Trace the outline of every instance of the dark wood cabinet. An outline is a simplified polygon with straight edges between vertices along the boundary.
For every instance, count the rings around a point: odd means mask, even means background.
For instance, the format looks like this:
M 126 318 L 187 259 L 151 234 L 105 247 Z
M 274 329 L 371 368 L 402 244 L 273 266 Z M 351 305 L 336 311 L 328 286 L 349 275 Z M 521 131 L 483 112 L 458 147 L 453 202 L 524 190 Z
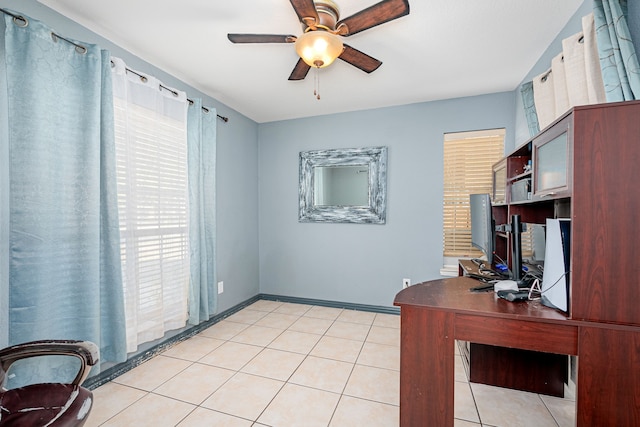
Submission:
M 640 164 L 640 101 L 631 101 L 575 107 L 536 136 L 519 147 L 498 164 L 506 164 L 506 203 L 494 204 L 495 223 L 506 222 L 514 214 L 520 215 L 522 223 L 545 224 L 546 218 L 571 218 L 571 234 L 570 317 L 575 319 L 633 325 L 640 325 L 640 278 L 640 221 L 636 218 L 640 212 L 640 188 L 636 181 Z M 523 180 L 530 180 L 531 197 L 526 200 L 513 200 L 513 188 Z M 498 254 L 511 264 L 509 234 L 498 233 L 496 246 L 504 252 Z M 532 165 L 529 172 L 523 169 L 530 160 Z
M 507 203 L 506 194 L 507 166 L 507 159 L 503 159 L 498 162 L 492 167 L 492 178 L 493 185 L 491 197 L 492 203 L 495 205 L 499 204 L 502 205 Z
M 478 356 L 484 359 L 506 357 L 510 360 L 519 356 L 508 352 L 492 353 L 491 346 L 566 355 L 577 357 L 576 374 L 577 426 L 607 426 L 640 425 L 640 404 L 637 397 L 637 389 L 640 382 L 640 260 L 640 189 L 636 182 L 640 160 L 640 101 L 575 107 L 494 167 L 494 175 L 506 180 L 493 188 L 504 188 L 506 203 L 495 203 L 494 212 L 497 224 L 518 213 L 522 222 L 544 224 L 547 218 L 571 218 L 569 294 L 569 313 L 564 313 L 543 306 L 537 301 L 508 303 L 489 294 L 468 292 L 474 281 L 464 277 L 431 281 L 407 288 L 398 294 L 394 303 L 401 307 L 401 327 L 400 420 L 402 426 L 426 425 L 453 426 L 453 339 L 485 345 Z M 492 380 L 510 382 L 513 375 L 535 376 L 535 372 L 485 372 Z M 496 248 L 509 248 L 509 234 L 499 234 Z M 532 196 L 523 197 L 520 186 L 526 187 L 528 179 Z M 531 160 L 531 168 L 523 169 Z
M 573 132 L 573 123 L 574 115 L 570 114 L 564 117 L 546 131 L 535 137 L 531 143 L 532 147 L 532 163 L 533 175 L 531 200 L 537 201 L 558 199 L 571 196 L 572 186 L 572 176 Z
M 581 108 L 573 112 L 573 189 L 571 197 L 572 237 L 571 247 L 571 317 L 590 321 L 640 325 L 640 260 L 640 187 L 638 183 L 640 159 L 640 102 L 631 102 Z
M 494 174 L 494 179 L 505 179 L 504 183 L 494 183 L 494 188 L 505 186 L 506 203 L 495 203 L 494 214 L 497 224 L 506 223 L 512 215 L 519 215 L 524 223 L 545 224 L 547 218 L 571 218 L 570 291 L 569 317 L 573 319 L 631 325 L 640 325 L 640 310 L 636 307 L 640 300 L 640 263 L 637 259 L 640 254 L 640 223 L 636 218 L 640 210 L 640 189 L 633 179 L 638 176 L 637 168 L 640 163 L 640 102 L 633 101 L 576 107 L 558 119 L 546 129 L 519 147 L 493 167 L 506 167 L 505 177 Z M 509 359 L 505 350 L 472 345 L 471 349 L 483 355 L 475 370 L 471 359 L 471 370 L 476 381 L 511 387 L 511 382 L 495 383 L 495 374 L 487 369 L 497 360 Z M 496 246 L 497 254 L 512 265 L 510 234 L 498 232 Z M 524 181 L 530 184 L 530 196 L 525 198 L 513 188 Z M 556 394 L 557 390 L 546 393 Z
M 564 389 L 568 374 L 567 355 L 544 353 L 527 350 L 472 343 L 470 343 L 470 374 L 469 381 L 477 383 L 486 384 L 560 397 L 564 397 Z

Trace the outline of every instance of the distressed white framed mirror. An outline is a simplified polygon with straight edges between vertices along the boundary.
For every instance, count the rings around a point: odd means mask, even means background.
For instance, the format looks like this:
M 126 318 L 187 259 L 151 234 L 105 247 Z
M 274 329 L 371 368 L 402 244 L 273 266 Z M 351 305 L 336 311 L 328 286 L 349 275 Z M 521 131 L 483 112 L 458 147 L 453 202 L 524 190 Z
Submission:
M 299 161 L 299 222 L 365 223 L 382 224 L 386 223 L 386 193 L 387 147 L 368 147 L 363 148 L 316 150 L 300 152 Z

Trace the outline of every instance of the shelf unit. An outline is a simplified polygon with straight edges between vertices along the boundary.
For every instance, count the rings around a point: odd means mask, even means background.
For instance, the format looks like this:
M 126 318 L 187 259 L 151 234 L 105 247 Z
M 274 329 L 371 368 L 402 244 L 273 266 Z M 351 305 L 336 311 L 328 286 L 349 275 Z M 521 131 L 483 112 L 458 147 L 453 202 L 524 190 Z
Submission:
M 640 188 L 636 182 L 640 160 L 640 101 L 630 101 L 576 107 L 494 165 L 494 176 L 505 180 L 494 184 L 494 216 L 497 224 L 506 224 L 513 214 L 519 214 L 523 223 L 545 224 L 547 218 L 571 218 L 571 227 L 569 291 L 570 298 L 568 318 L 592 323 L 603 348 L 611 347 L 602 358 L 603 369 L 610 369 L 612 378 L 622 378 L 627 374 L 640 381 L 640 354 L 635 343 L 640 343 L 640 311 L 637 307 L 640 296 L 640 264 L 637 259 L 640 252 L 640 222 L 636 217 L 640 209 Z M 514 364 L 520 362 L 506 356 L 508 350 L 499 348 L 488 349 L 479 345 L 471 345 L 471 369 L 473 373 L 474 348 L 483 357 L 479 369 L 485 377 L 496 376 L 489 370 L 499 361 L 511 360 Z M 509 234 L 497 233 L 496 252 L 511 265 Z M 513 189 L 530 179 L 530 196 L 523 200 L 514 197 Z M 616 334 L 599 329 L 605 324 L 621 328 Z M 496 191 L 502 188 L 505 196 L 502 201 Z M 523 169 L 531 163 L 530 171 Z M 626 371 L 614 364 L 627 367 Z
M 571 306 L 569 316 L 574 319 L 634 325 L 640 325 L 640 310 L 636 309 L 640 296 L 638 254 L 640 250 L 640 222 L 635 218 L 640 210 L 640 188 L 636 183 L 638 166 L 640 162 L 640 101 L 628 101 L 575 107 L 506 157 L 507 172 L 505 186 L 507 199 L 505 204 L 496 204 L 493 211 L 497 221 L 519 213 L 522 222 L 544 224 L 547 218 L 570 218 L 572 223 L 571 244 L 571 271 L 570 284 Z M 511 197 L 513 186 L 525 179 L 531 179 L 531 199 L 514 201 Z M 530 172 L 522 169 L 530 160 L 532 165 Z

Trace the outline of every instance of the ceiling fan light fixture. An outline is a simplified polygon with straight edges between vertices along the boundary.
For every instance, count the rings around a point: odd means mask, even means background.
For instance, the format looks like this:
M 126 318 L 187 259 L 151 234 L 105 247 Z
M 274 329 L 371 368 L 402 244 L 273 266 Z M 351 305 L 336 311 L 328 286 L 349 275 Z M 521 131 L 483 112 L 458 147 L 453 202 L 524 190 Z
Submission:
M 298 37 L 295 43 L 295 49 L 298 54 L 306 64 L 312 67 L 321 68 L 328 66 L 338 57 L 342 54 L 344 48 L 341 38 L 327 31 L 319 30 L 307 32 Z

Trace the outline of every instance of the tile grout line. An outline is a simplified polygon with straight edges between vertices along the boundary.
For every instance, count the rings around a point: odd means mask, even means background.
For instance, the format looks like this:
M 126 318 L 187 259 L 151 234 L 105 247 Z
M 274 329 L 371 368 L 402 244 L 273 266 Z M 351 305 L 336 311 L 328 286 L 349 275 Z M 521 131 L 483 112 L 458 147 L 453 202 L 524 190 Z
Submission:
M 361 354 L 364 347 L 364 344 L 371 330 L 371 325 L 370 325 L 361 347 L 352 365 L 349 373 L 340 393 L 340 396 L 336 405 L 333 410 L 327 426 L 329 426 L 334 418 L 339 406 L 345 395 L 344 393 L 354 371 L 358 360 Z
M 260 309 L 254 310 L 249 306 L 245 308 L 267 314 L 251 323 L 246 321 L 238 321 L 227 318 L 223 320 L 247 326 L 225 338 L 210 336 L 203 336 L 199 338 L 219 340 L 223 343 L 195 360 L 183 358 L 178 355 L 165 355 L 164 353 L 175 346 L 171 346 L 159 354 L 169 359 L 186 361 L 188 365 L 149 391 L 130 385 L 119 383 L 114 378 L 113 383 L 129 388 L 141 391 L 146 393 L 102 422 L 101 425 L 108 422 L 144 398 L 151 394 L 184 403 L 194 407 L 178 423 L 182 422 L 192 414 L 198 408 L 226 414 L 225 412 L 214 410 L 201 405 L 239 373 L 250 375 L 256 374 L 241 372 L 245 367 L 254 360 L 276 340 L 287 331 L 291 331 L 320 336 L 315 344 L 305 353 L 300 353 L 285 349 L 271 349 L 295 354 L 302 354 L 304 357 L 289 376 L 283 381 L 278 391 L 256 418 L 252 420 L 232 414 L 227 415 L 257 423 L 259 418 L 273 402 L 276 397 L 280 394 L 286 385 L 290 384 L 337 395 L 339 399 L 329 418 L 329 424 L 333 419 L 338 407 L 344 396 L 349 396 L 344 393 L 373 328 L 377 314 L 372 318 L 371 323 L 367 322 L 367 332 L 362 340 L 329 335 L 326 334 L 337 322 L 351 324 L 364 324 L 364 323 L 351 320 L 339 319 L 346 310 L 342 309 L 333 319 L 318 317 L 306 316 L 313 307 L 323 307 L 312 305 L 302 313 L 282 312 L 277 312 L 278 306 L 270 311 Z M 224 381 L 199 402 L 195 404 L 181 399 L 157 393 L 156 390 L 183 373 L 188 369 L 196 364 L 206 366 L 212 366 L 221 369 L 230 370 L 227 368 L 200 362 L 206 357 L 227 343 L 235 343 L 259 347 L 260 351 L 239 368 L 233 370 L 233 375 Z M 359 349 L 354 361 L 350 363 L 350 371 L 344 384 L 338 393 L 320 388 L 292 383 L 290 380 L 304 362 L 309 359 L 313 351 L 324 337 L 339 338 L 355 341 L 360 343 Z M 251 326 L 260 326 L 280 330 L 280 333 L 264 345 L 259 345 L 234 341 L 233 339 Z M 303 318 L 318 320 L 327 320 L 331 322 L 324 330 L 322 334 L 305 331 L 297 331 L 290 327 Z M 258 325 L 256 324 L 270 313 L 296 316 L 295 321 L 285 327 Z M 338 362 L 344 362 L 333 357 L 313 356 L 319 358 Z M 361 399 L 384 405 L 395 406 L 387 403 L 369 399 L 361 398 Z M 392 328 L 385 325 L 376 325 L 383 328 Z M 275 379 L 270 377 L 263 378 Z
M 345 394 L 346 388 L 363 353 L 367 343 L 369 343 L 392 347 L 389 343 L 371 341 L 367 341 L 372 335 L 374 328 L 393 329 L 399 328 L 385 324 L 376 324 L 377 313 L 371 322 L 367 324 L 368 328 L 367 332 L 363 339 L 356 339 L 332 336 L 327 334 L 331 328 L 338 323 L 364 324 L 356 321 L 346 321 L 339 317 L 346 311 L 340 308 L 340 313 L 333 320 L 319 317 L 306 316 L 315 305 L 311 305 L 309 309 L 300 314 L 296 313 L 278 312 L 276 307 L 270 311 L 252 309 L 250 305 L 247 309 L 267 314 L 252 323 L 234 321 L 227 318 L 221 320 L 228 320 L 233 323 L 241 324 L 247 327 L 223 339 L 207 336 L 200 337 L 222 341 L 222 344 L 196 360 L 186 359 L 176 356 L 163 354 L 176 346 L 172 346 L 158 354 L 168 358 L 186 361 L 188 365 L 154 388 L 150 391 L 126 384 L 120 383 L 115 378 L 112 382 L 120 386 L 143 392 L 144 394 L 105 420 L 101 424 L 107 423 L 126 410 L 151 394 L 163 397 L 193 406 L 190 412 L 178 422 L 182 422 L 198 408 L 225 414 L 240 419 L 250 421 L 253 425 L 257 425 L 258 420 L 282 390 L 289 384 L 339 395 L 338 400 L 329 418 L 329 424 L 333 420 L 341 403 L 346 396 L 383 405 L 399 407 L 389 403 L 362 397 L 352 396 Z M 293 331 L 312 335 L 316 335 L 320 337 L 312 347 L 304 353 L 300 353 L 286 349 L 272 349 L 305 356 L 285 380 L 279 380 L 282 384 L 269 402 L 262 410 L 254 421 L 240 416 L 200 406 L 210 397 L 245 368 L 250 363 L 272 344 L 287 331 Z M 260 348 L 259 352 L 240 367 L 233 370 L 233 375 L 222 383 L 198 404 L 194 404 L 180 399 L 160 394 L 155 391 L 196 364 L 211 366 L 226 370 L 230 369 L 199 362 L 205 357 L 218 349 L 226 343 L 236 343 Z M 305 361 L 309 360 L 313 351 L 324 337 L 339 338 L 360 342 L 360 346 L 354 361 L 350 363 L 350 369 L 346 381 L 338 393 L 320 388 L 289 382 Z M 231 341 L 237 336 L 252 325 L 275 329 L 279 329 L 280 333 L 264 345 L 260 345 Z M 318 320 L 328 320 L 331 321 L 322 334 L 291 329 L 293 325 L 303 318 Z M 296 320 L 284 328 L 271 326 L 255 325 L 258 321 L 271 313 L 296 316 Z M 480 424 L 465 419 L 474 425 L 483 425 L 480 416 L 478 404 L 475 394 L 468 380 L 468 372 L 465 372 L 466 382 L 456 381 L 464 384 L 470 389 L 476 413 Z M 560 426 L 560 423 L 545 401 L 538 395 L 543 405 L 551 416 L 556 425 Z M 398 372 L 397 370 L 373 365 L 359 364 L 363 366 Z M 338 362 L 344 362 L 333 357 L 320 356 L 312 356 Z M 243 373 L 247 375 L 262 376 L 252 373 Z M 387 338 L 383 335 L 382 342 Z M 455 357 L 462 357 L 457 353 Z

